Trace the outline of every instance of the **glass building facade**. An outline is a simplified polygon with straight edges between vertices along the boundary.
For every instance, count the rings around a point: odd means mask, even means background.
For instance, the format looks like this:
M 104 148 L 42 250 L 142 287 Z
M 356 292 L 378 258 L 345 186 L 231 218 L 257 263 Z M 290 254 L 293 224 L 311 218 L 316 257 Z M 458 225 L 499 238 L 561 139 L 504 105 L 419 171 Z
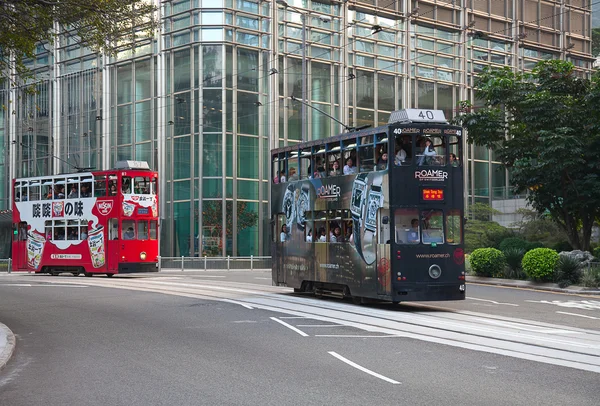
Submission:
M 20 85 L 0 81 L 0 179 L 0 209 L 10 208 L 10 178 L 72 171 L 74 167 L 110 168 L 119 160 L 144 160 L 161 173 L 161 256 L 234 256 L 269 255 L 269 149 L 302 141 L 329 137 L 343 131 L 341 126 L 327 114 L 350 126 L 385 124 L 393 110 L 413 107 L 443 109 L 448 119 L 455 115 L 458 100 L 473 99 L 473 79 L 485 66 L 510 66 L 517 70 L 530 70 L 538 60 L 559 58 L 571 60 L 585 76 L 591 67 L 591 8 L 589 0 L 367 0 L 354 2 L 290 0 L 285 5 L 274 1 L 232 0 L 155 0 L 162 26 L 154 38 L 140 33 L 135 43 L 123 43 L 116 56 L 98 55 L 80 46 L 74 33 L 64 32 L 55 44 L 40 44 L 36 57 L 27 62 L 36 79 Z M 505 198 L 509 175 L 488 149 L 473 146 L 466 149 L 468 202 L 487 202 L 495 198 Z M 304 83 L 307 102 L 317 109 L 306 108 L 306 117 L 302 117 L 302 105 L 292 97 L 302 100 Z M 25 91 L 32 85 L 37 92 Z

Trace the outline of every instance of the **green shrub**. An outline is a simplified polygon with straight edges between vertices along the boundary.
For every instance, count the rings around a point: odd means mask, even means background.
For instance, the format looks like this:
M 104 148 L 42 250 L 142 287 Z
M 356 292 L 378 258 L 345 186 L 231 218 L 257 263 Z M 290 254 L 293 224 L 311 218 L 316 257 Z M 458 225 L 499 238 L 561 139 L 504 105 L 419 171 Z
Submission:
M 469 220 L 465 225 L 465 231 L 464 235 L 465 241 L 465 249 L 468 254 L 479 248 L 493 247 L 497 248 L 500 242 L 507 237 L 513 236 L 513 232 L 497 223 L 491 221 Z
M 555 279 L 559 286 L 559 287 L 564 288 L 572 284 L 577 284 L 581 277 L 581 263 L 573 257 L 565 256 L 561 256 L 556 265 L 555 272 Z
M 593 249 L 593 254 L 595 258 L 600 260 L 600 247 L 597 247 Z
M 555 267 L 559 257 L 557 252 L 548 248 L 536 248 L 527 252 L 524 256 L 522 262 L 522 269 L 529 279 L 536 281 L 552 281 Z
M 480 248 L 473 251 L 469 257 L 470 264 L 475 274 L 479 276 L 483 276 L 492 277 L 501 276 L 506 264 L 504 255 L 500 250 L 493 248 Z
M 527 245 L 526 241 L 518 237 L 510 237 L 505 239 L 500 243 L 498 248 L 503 252 L 509 249 L 525 249 Z
M 507 265 L 503 273 L 504 277 L 510 279 L 524 279 L 525 277 L 522 271 L 521 267 L 521 263 L 524 255 L 526 251 L 522 248 L 511 247 L 503 250 L 503 252 L 505 259 Z
M 591 266 L 583 270 L 582 275 L 580 281 L 581 285 L 592 288 L 596 288 L 600 287 L 600 267 L 596 266 Z

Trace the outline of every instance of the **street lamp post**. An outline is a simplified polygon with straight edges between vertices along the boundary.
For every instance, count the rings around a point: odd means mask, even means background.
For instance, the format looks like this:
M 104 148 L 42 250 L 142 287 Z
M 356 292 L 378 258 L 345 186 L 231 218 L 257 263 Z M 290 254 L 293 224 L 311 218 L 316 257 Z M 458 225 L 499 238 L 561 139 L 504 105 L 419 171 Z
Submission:
M 285 8 L 291 8 L 299 13 L 300 13 L 302 26 L 302 91 L 302 99 L 306 104 L 307 100 L 307 72 L 306 49 L 306 13 L 293 6 L 291 6 L 284 0 L 276 0 L 276 3 L 281 5 Z M 301 106 L 301 137 L 303 142 L 306 141 L 306 127 L 307 123 L 306 110 L 306 105 L 302 103 Z

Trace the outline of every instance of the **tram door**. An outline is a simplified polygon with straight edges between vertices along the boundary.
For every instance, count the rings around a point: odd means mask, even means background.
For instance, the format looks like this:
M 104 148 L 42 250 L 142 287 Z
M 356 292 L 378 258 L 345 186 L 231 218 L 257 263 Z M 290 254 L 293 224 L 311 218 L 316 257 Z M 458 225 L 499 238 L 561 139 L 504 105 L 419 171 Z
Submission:
M 121 241 L 119 240 L 119 236 L 118 219 L 114 218 L 108 219 L 108 231 L 107 252 L 106 250 L 107 258 L 107 271 L 117 271 L 119 262 L 120 247 Z
M 391 241 L 390 224 L 389 209 L 380 209 L 378 212 L 377 253 L 377 259 L 376 263 L 377 271 L 377 294 L 391 294 L 391 268 L 390 253 Z
M 286 282 L 284 266 L 285 260 L 285 243 L 282 243 L 280 237 L 282 225 L 285 224 L 286 215 L 279 214 L 271 221 L 272 237 L 272 253 L 274 254 L 275 260 L 272 267 L 276 267 L 275 272 L 272 274 L 276 277 L 275 284 L 285 284 Z

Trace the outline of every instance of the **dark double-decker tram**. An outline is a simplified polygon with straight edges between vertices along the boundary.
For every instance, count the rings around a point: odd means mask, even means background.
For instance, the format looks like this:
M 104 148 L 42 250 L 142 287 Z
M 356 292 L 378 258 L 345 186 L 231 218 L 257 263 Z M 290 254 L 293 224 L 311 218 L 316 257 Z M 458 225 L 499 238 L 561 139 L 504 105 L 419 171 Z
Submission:
M 337 292 L 360 301 L 370 299 L 396 302 L 458 300 L 465 299 L 465 276 L 463 243 L 464 201 L 462 128 L 448 124 L 441 110 L 406 109 L 392 113 L 388 125 L 272 150 L 271 190 L 273 281 L 275 285 L 289 286 L 300 292 Z

